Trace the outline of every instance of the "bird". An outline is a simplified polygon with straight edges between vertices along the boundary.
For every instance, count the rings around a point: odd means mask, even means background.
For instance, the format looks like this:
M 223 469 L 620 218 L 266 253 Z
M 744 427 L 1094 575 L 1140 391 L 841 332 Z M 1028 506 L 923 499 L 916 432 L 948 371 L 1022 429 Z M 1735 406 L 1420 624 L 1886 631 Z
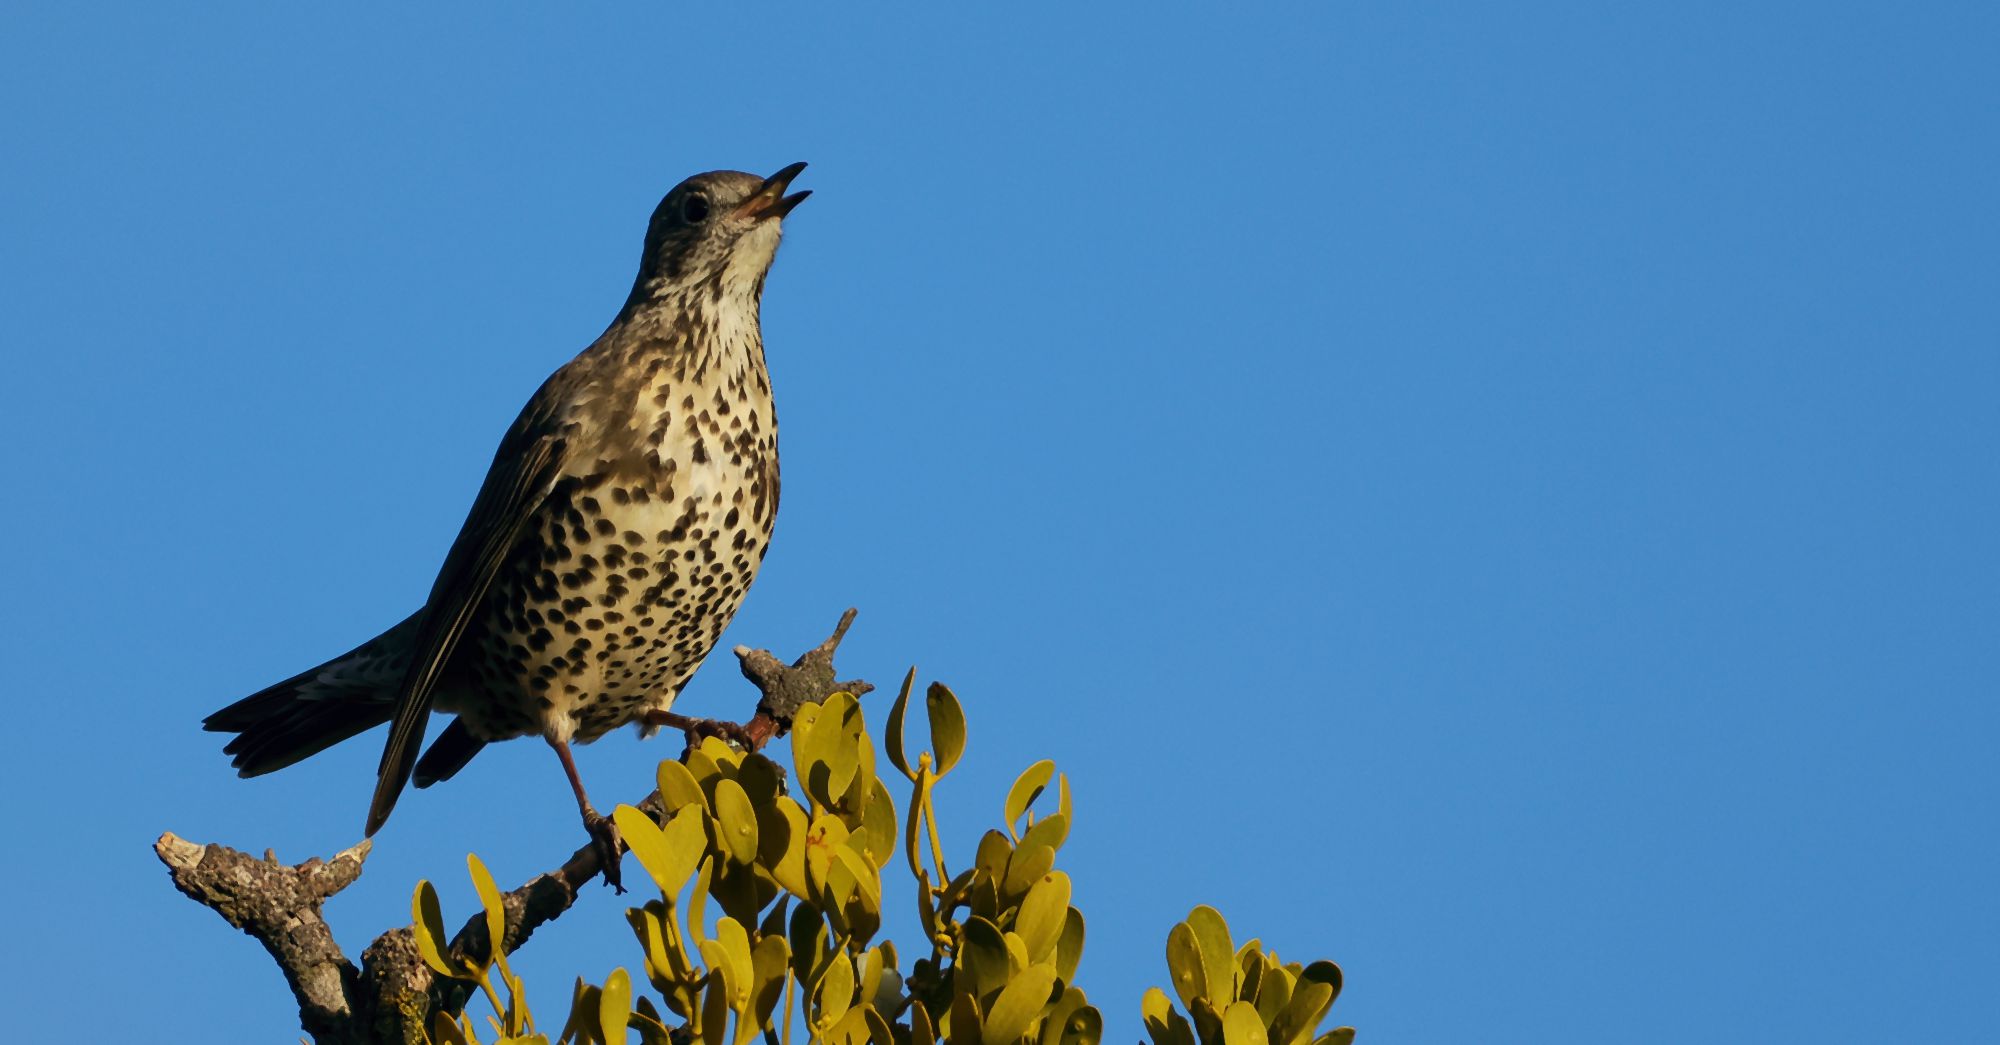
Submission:
M 662 728 L 741 728 L 672 714 L 673 702 L 738 609 L 769 548 L 780 494 L 776 415 L 760 326 L 761 298 L 786 218 L 811 192 L 786 193 L 806 164 L 794 162 L 766 178 L 734 170 L 692 176 L 667 193 L 649 217 L 639 272 L 624 305 L 599 337 L 539 386 L 502 438 L 482 485 L 421 609 L 360 646 L 209 714 L 204 729 L 235 734 L 223 748 L 242 778 L 274 772 L 383 723 L 390 724 L 364 829 L 370 838 L 380 830 L 412 777 L 419 789 L 449 779 L 490 742 L 539 735 L 557 754 L 592 842 L 605 854 L 606 882 L 618 889 L 618 830 L 590 802 L 571 749 L 635 722 L 644 736 Z M 431 712 L 456 716 L 418 757 Z

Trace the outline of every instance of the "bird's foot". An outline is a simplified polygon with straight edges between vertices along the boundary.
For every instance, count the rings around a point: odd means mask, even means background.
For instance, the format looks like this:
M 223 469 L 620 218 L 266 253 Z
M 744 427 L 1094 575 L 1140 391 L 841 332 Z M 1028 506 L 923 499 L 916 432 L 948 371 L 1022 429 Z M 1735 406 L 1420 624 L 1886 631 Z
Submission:
M 594 809 L 587 808 L 584 812 L 584 824 L 600 858 L 604 881 L 618 893 L 623 894 L 621 871 L 621 858 L 624 847 L 621 836 L 614 822 L 609 818 L 597 813 Z
M 702 738 L 713 736 L 735 744 L 745 751 L 756 751 L 765 737 L 760 737 L 745 725 L 713 719 L 683 716 L 667 712 L 648 712 L 644 721 L 648 726 L 672 728 L 684 732 L 690 747 L 698 746 Z

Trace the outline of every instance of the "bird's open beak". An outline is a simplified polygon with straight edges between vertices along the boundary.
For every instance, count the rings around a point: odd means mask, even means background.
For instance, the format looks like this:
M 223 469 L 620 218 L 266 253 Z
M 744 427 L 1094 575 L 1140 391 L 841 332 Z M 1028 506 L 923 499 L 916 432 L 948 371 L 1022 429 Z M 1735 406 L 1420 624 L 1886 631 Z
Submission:
M 786 197 L 785 192 L 794 178 L 808 165 L 804 162 L 797 162 L 785 167 L 765 180 L 759 190 L 739 206 L 736 212 L 737 217 L 747 219 L 782 218 L 811 194 L 809 189 Z

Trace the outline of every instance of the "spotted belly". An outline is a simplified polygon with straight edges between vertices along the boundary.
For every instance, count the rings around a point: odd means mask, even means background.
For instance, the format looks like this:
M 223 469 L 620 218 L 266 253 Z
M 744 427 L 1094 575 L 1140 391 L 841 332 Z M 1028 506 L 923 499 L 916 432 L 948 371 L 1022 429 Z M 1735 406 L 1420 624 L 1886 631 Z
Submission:
M 774 511 L 765 509 L 752 475 L 736 481 L 683 482 L 679 498 L 667 484 L 611 480 L 566 483 L 543 505 L 526 536 L 506 561 L 466 638 L 455 700 L 440 694 L 440 709 L 456 710 L 474 735 L 490 740 L 537 733 L 559 740 L 588 742 L 651 711 L 665 711 L 715 644 L 743 598 L 768 545 Z

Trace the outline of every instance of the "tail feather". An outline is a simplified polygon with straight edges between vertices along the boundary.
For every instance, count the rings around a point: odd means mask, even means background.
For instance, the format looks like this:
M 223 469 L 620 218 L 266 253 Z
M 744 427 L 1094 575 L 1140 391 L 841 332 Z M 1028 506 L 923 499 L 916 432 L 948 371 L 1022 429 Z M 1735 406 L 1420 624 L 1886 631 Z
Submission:
M 305 698 L 301 693 L 304 687 L 287 681 L 230 707 L 207 720 L 203 726 L 212 731 L 233 731 L 239 734 L 223 747 L 241 777 L 253 777 L 284 768 L 386 721 L 392 708 L 386 703 Z
M 202 724 L 207 731 L 237 733 L 223 748 L 241 777 L 253 777 L 284 768 L 386 721 L 393 715 L 395 688 L 407 660 L 406 648 L 409 619 L 382 635 L 341 656 L 260 691 L 209 715 Z
M 431 744 L 416 765 L 414 776 L 415 785 L 419 788 L 426 788 L 437 782 L 449 779 L 465 766 L 487 743 L 473 736 L 460 719 L 454 719 Z

